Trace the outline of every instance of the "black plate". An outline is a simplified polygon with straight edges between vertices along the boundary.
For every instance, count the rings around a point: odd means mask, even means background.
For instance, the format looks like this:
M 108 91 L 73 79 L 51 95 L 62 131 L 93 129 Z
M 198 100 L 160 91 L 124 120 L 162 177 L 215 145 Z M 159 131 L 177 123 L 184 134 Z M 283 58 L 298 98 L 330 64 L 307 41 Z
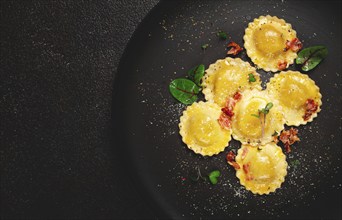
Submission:
M 157 214 L 162 217 L 181 218 L 259 218 L 309 219 L 322 218 L 341 218 L 341 170 L 340 166 L 341 150 L 341 67 L 341 3 L 320 1 L 210 1 L 185 2 L 181 1 L 161 1 L 141 23 L 130 41 L 121 60 L 115 85 L 113 114 L 115 126 L 117 148 L 121 150 L 124 165 L 132 175 L 132 180 Z M 322 112 L 313 122 L 299 128 L 301 142 L 295 144 L 291 153 L 286 155 L 289 165 L 288 174 L 281 188 L 269 195 L 254 195 L 239 184 L 233 169 L 226 164 L 225 156 L 229 149 L 238 149 L 239 144 L 233 141 L 225 151 L 217 156 L 204 158 L 187 149 L 181 140 L 178 130 L 179 119 L 185 107 L 173 99 L 168 90 L 169 82 L 178 77 L 186 76 L 186 71 L 192 67 L 201 63 L 208 65 L 225 56 L 227 43 L 232 40 L 243 46 L 244 28 L 255 18 L 266 14 L 274 15 L 284 19 L 291 24 L 306 47 L 316 45 L 326 45 L 329 51 L 328 57 L 316 68 L 308 73 L 320 88 L 323 96 Z M 190 173 L 194 171 L 198 165 L 204 174 L 216 169 L 221 170 L 222 174 L 217 185 L 213 186 L 207 181 L 193 182 L 189 179 Z M 219 40 L 216 36 L 217 30 L 224 30 L 230 36 L 227 41 Z M 274 73 L 259 71 L 265 84 Z M 250 61 L 244 52 L 237 57 Z M 211 46 L 203 51 L 200 46 L 207 43 Z M 300 69 L 294 65 L 290 69 Z M 294 165 L 295 161 L 299 161 L 300 165 Z

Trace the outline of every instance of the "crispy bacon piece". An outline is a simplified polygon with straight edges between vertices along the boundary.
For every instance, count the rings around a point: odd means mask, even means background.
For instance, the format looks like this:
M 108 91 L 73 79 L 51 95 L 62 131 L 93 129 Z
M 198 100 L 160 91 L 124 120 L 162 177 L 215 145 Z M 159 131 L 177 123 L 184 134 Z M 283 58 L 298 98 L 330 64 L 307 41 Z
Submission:
M 312 99 L 308 99 L 305 103 L 305 113 L 303 117 L 304 120 L 306 121 L 310 119 L 311 115 L 317 111 L 318 109 L 318 103 L 316 102 Z
M 219 125 L 220 123 L 221 128 L 226 129 L 230 129 L 231 127 L 231 117 L 230 117 L 223 112 L 220 115 L 219 119 L 218 120 Z
M 249 181 L 253 180 L 254 178 L 252 174 L 250 172 L 250 167 L 251 163 L 249 161 L 247 164 L 243 164 L 243 170 L 246 175 L 246 180 Z
M 296 141 L 300 141 L 299 137 L 297 136 L 298 132 L 298 130 L 293 128 L 288 129 L 290 130 L 283 130 L 280 135 L 279 137 L 280 141 L 284 144 L 285 149 L 287 153 L 291 152 L 291 150 L 290 146 L 296 142 Z
M 286 46 L 285 50 L 286 52 L 289 48 L 290 49 L 294 52 L 296 52 L 300 50 L 303 46 L 302 42 L 297 38 L 295 38 L 290 41 L 287 40 L 286 42 Z
M 279 70 L 283 70 L 286 69 L 287 65 L 287 62 L 285 61 L 279 61 L 277 66 Z
M 227 47 L 231 47 L 229 51 L 228 50 L 227 55 L 232 54 L 232 55 L 236 55 L 244 49 L 242 48 L 236 43 L 232 41 L 233 42 L 230 42 L 227 46 Z
M 234 115 L 234 114 L 233 110 L 237 102 L 238 101 L 240 100 L 242 96 L 240 92 L 236 92 L 233 96 L 234 97 L 229 97 L 226 102 L 226 105 L 220 110 L 222 111 L 218 121 L 220 125 L 223 129 L 229 129 L 231 128 L 231 124 L 232 118 Z
M 225 107 L 220 110 L 225 114 L 230 117 L 234 116 L 234 112 L 230 109 L 227 107 Z
M 246 173 L 244 174 L 248 174 L 249 173 L 250 163 L 249 161 L 247 164 L 243 164 L 243 171 Z
M 235 160 L 236 155 L 235 155 L 233 151 L 229 151 L 227 155 L 226 154 L 226 159 L 228 163 L 229 164 L 235 168 L 236 169 L 240 169 L 240 166 L 239 165 Z
M 242 94 L 240 92 L 236 92 L 233 96 L 233 99 L 237 101 L 238 101 L 242 98 Z

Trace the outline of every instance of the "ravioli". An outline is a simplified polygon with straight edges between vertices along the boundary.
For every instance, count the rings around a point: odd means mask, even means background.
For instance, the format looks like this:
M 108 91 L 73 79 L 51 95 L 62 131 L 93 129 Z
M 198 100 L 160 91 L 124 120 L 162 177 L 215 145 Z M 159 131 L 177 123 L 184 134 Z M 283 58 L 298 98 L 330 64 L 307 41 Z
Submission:
M 235 159 L 241 168 L 236 170 L 236 176 L 239 178 L 241 185 L 245 186 L 247 190 L 249 190 L 255 194 L 268 194 L 275 191 L 276 189 L 281 187 L 281 185 L 284 181 L 287 174 L 287 166 L 286 157 L 282 151 L 282 149 L 274 143 L 271 142 L 265 145 L 261 145 L 256 147 L 249 145 L 242 145 Z
M 233 58 L 227 57 L 227 58 L 218 60 L 213 64 L 210 65 L 205 74 L 202 85 L 204 88 L 202 92 L 205 96 L 205 99 L 210 102 L 214 102 L 222 107 L 226 104 L 227 98 L 232 96 L 238 91 L 242 91 L 246 89 L 255 88 L 261 90 L 261 84 L 260 77 L 255 68 L 251 66 L 248 62 L 243 61 L 238 58 Z M 255 82 L 250 82 L 249 77 L 255 78 Z
M 312 79 L 310 79 L 308 75 L 301 73 L 297 71 L 283 71 L 278 74 L 276 74 L 271 78 L 269 83 L 267 83 L 267 87 L 266 89 L 273 98 L 278 100 L 284 111 L 284 116 L 286 120 L 286 124 L 290 126 L 298 126 L 312 121 L 316 116 L 317 118 L 317 113 L 321 111 L 320 107 L 322 104 L 321 98 L 322 98 L 319 88 Z M 317 105 L 317 109 L 313 111 L 311 115 L 305 119 L 307 100 L 311 100 Z
M 221 108 L 217 104 L 208 102 L 202 102 L 195 103 L 187 107 L 180 119 L 179 127 L 183 142 L 187 145 L 188 148 L 192 150 L 196 153 L 205 156 L 211 156 L 219 153 L 225 149 L 231 139 L 231 129 L 224 129 L 219 125 L 218 120 L 220 116 L 221 112 Z
M 286 48 L 286 44 L 296 38 L 296 31 L 292 29 L 291 24 L 287 23 L 282 19 L 277 18 L 279 17 L 273 16 L 268 15 L 266 16 L 261 16 L 258 18 L 254 19 L 254 21 L 249 23 L 248 27 L 245 30 L 245 34 L 243 38 L 245 43 L 244 44 L 247 54 L 251 59 L 254 64 L 266 71 L 270 71 L 275 72 L 282 70 L 289 67 L 289 65 L 293 63 L 295 58 L 297 57 L 297 53 L 293 51 Z
M 234 115 L 232 121 L 233 138 L 240 141 L 242 144 L 246 144 L 257 145 L 269 143 L 274 139 L 272 135 L 276 132 L 278 133 L 284 129 L 284 125 L 285 121 L 282 109 L 277 100 L 272 99 L 265 91 L 260 91 L 255 89 L 253 90 L 245 90 L 242 94 L 241 100 L 236 103 L 234 110 Z M 259 115 L 259 111 L 264 108 L 265 108 L 268 103 L 272 103 L 273 106 L 265 116 L 265 118 L 263 114 Z

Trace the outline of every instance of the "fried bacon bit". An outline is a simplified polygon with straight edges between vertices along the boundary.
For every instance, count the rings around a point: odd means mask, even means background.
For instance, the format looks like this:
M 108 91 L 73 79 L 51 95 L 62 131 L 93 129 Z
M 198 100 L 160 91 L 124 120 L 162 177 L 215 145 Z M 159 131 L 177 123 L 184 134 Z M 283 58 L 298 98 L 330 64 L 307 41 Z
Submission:
M 225 107 L 220 110 L 226 115 L 230 117 L 234 116 L 234 112 L 230 109 L 227 107 Z
M 233 96 L 233 99 L 237 101 L 239 101 L 242 97 L 241 93 L 240 92 L 236 92 Z
M 240 166 L 239 165 L 235 160 L 236 155 L 235 155 L 233 151 L 229 151 L 227 155 L 226 154 L 226 159 L 229 165 L 233 166 L 235 169 L 240 169 Z
M 234 114 L 233 110 L 237 102 L 238 101 L 240 100 L 242 96 L 240 92 L 236 92 L 233 96 L 228 98 L 226 104 L 221 110 L 222 111 L 218 121 L 220 125 L 223 129 L 229 129 L 231 128 L 231 124 L 232 118 L 234 115 Z
M 250 169 L 250 165 L 251 165 L 249 161 L 247 164 L 243 164 L 243 170 L 246 175 L 246 181 L 250 181 L 254 179 L 253 175 L 249 173 Z
M 222 112 L 220 115 L 219 119 L 218 120 L 219 125 L 220 123 L 221 128 L 226 129 L 230 129 L 231 127 L 231 117 L 227 116 L 226 114 Z
M 296 52 L 300 50 L 303 46 L 302 42 L 297 38 L 295 38 L 290 41 L 287 40 L 286 42 L 286 46 L 285 50 L 286 52 L 289 48 L 290 49 L 294 52 Z
M 236 43 L 232 41 L 233 42 L 230 42 L 227 46 L 227 47 L 231 47 L 229 51 L 228 50 L 227 55 L 232 54 L 232 55 L 236 55 L 244 49 L 242 48 Z
M 287 62 L 285 61 L 279 61 L 278 64 L 278 66 L 277 66 L 279 70 L 283 70 L 286 69 L 287 65 Z
M 305 103 L 305 113 L 303 117 L 304 120 L 306 121 L 310 119 L 311 115 L 317 111 L 318 109 L 318 103 L 316 102 L 312 99 L 308 99 Z
M 291 150 L 290 146 L 296 142 L 296 141 L 300 141 L 299 137 L 297 136 L 298 132 L 298 129 L 291 128 L 288 130 L 283 130 L 281 133 L 279 138 L 280 140 L 284 145 L 286 152 L 289 153 L 291 152 Z

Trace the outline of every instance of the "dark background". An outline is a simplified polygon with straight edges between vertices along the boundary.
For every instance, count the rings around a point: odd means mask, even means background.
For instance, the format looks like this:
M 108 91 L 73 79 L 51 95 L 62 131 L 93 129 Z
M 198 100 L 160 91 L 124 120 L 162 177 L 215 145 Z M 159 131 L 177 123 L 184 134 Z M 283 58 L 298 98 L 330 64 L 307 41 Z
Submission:
M 120 58 L 126 45 L 139 22 L 158 1 L 154 0 L 66 1 L 10 1 L 6 0 L 1 2 L 1 26 L 0 113 L 1 121 L 0 125 L 1 207 L 1 219 L 36 218 L 44 219 L 49 218 L 153 218 L 154 214 L 135 190 L 127 177 L 125 166 L 118 157 L 116 149 L 120 147 L 112 144 L 112 123 L 111 119 L 113 83 Z

